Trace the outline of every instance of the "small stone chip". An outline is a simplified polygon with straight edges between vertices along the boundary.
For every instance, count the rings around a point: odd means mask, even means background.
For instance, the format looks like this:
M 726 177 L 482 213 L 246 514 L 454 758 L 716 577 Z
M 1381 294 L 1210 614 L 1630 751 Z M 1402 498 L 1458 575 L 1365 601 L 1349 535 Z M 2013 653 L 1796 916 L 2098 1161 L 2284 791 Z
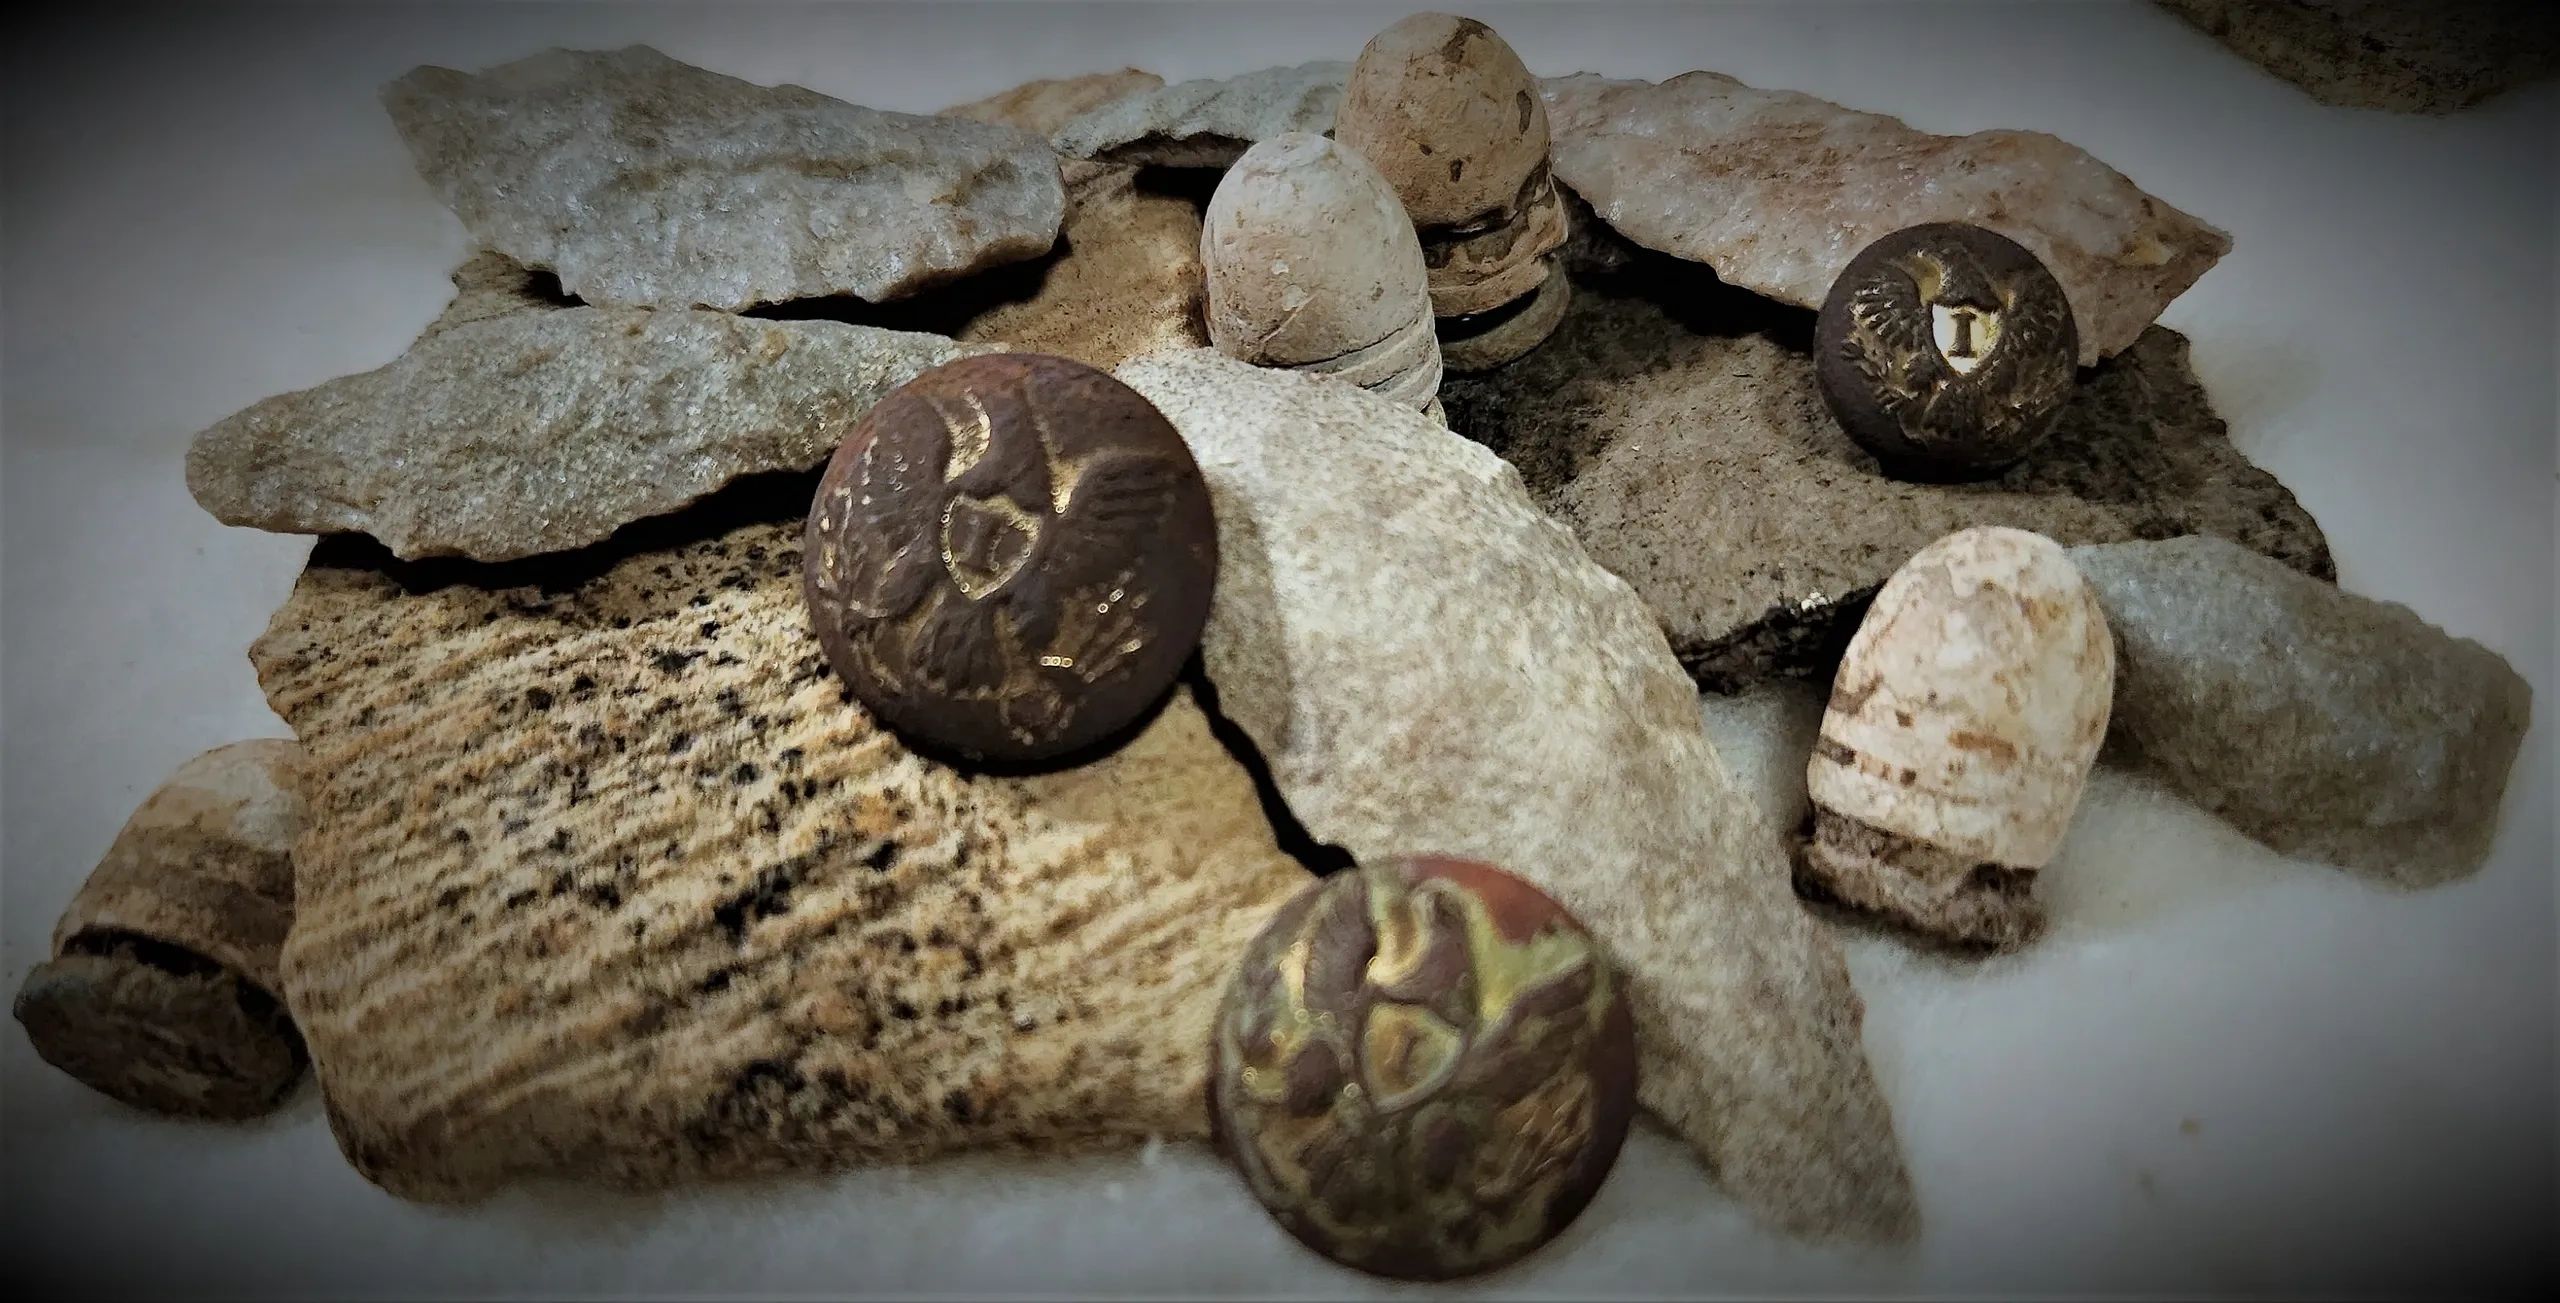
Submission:
M 1636 1074 L 1633 1024 L 1622 983 L 1593 938 L 1562 906 L 1522 879 L 1482 862 L 1420 856 L 1379 861 L 1308 886 L 1253 940 L 1233 975 L 1212 1036 L 1210 1106 L 1217 1139 L 1255 1194 L 1291 1234 L 1334 1261 L 1387 1277 L 1439 1280 L 1497 1270 L 1542 1246 L 1575 1220 L 1610 1172 L 1634 1114 Z
M 181 766 L 135 810 L 55 924 L 49 957 L 30 971 L 14 999 L 13 1013 L 39 1057 L 85 1085 L 135 1107 L 180 1117 L 237 1120 L 268 1112 L 286 1097 L 307 1063 L 303 1040 L 280 998 L 279 952 L 295 917 L 292 847 L 305 826 L 305 755 L 292 740 L 258 739 L 214 748 Z
M 243 1120 L 271 1111 L 298 1080 L 307 1061 L 303 1042 L 279 1003 L 258 988 L 208 960 L 154 963 L 136 951 L 167 948 L 143 943 L 62 955 L 37 966 L 17 993 L 12 1010 L 40 1058 L 93 1089 L 137 1108 L 165 1114 L 216 1120 Z
M 1094 747 L 1136 722 L 1162 697 L 1199 643 L 1217 570 L 1217 534 L 1206 485 L 1182 437 L 1144 398 L 1104 373 L 1064 358 L 1017 354 L 966 359 L 928 371 L 881 401 L 838 450 L 821 483 L 806 529 L 804 594 L 827 659 L 864 705 L 917 746 L 972 761 L 1046 762 Z

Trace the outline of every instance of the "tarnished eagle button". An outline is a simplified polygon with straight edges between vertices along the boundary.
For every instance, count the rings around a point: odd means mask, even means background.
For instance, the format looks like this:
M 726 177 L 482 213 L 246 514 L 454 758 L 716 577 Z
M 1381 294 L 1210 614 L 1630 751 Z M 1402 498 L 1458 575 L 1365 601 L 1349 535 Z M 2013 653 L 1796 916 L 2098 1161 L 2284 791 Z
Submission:
M 1622 983 L 1596 941 L 1555 901 L 1509 872 L 1473 861 L 1420 857 L 1376 862 L 1309 885 L 1250 942 L 1231 978 L 1212 1032 L 1209 1094 L 1214 1136 L 1256 1197 L 1300 1241 L 1337 1262 L 1387 1277 L 1440 1280 L 1490 1271 L 1515 1261 L 1558 1235 L 1589 1203 L 1614 1163 L 1634 1114 L 1636 1074 L 1632 1023 Z
M 1055 760 L 1108 741 L 1146 714 L 1168 689 L 1199 642 L 1217 570 L 1216 530 L 1207 487 L 1189 450 L 1168 421 L 1142 396 L 1105 373 L 1067 359 L 1027 353 L 963 358 L 926 372 L 882 399 L 837 450 L 822 479 L 805 528 L 804 597 L 827 660 L 867 709 L 922 749 L 978 762 L 1027 763 Z
M 1966 224 L 1936 223 L 1909 227 L 1878 239 L 1856 255 L 1833 284 L 1816 326 L 1816 373 L 1822 396 L 1844 431 L 1898 478 L 1958 480 L 1988 477 L 2017 462 L 2049 434 L 2072 390 L 2078 352 L 2075 320 L 2059 282 L 2026 248 L 1994 232 Z

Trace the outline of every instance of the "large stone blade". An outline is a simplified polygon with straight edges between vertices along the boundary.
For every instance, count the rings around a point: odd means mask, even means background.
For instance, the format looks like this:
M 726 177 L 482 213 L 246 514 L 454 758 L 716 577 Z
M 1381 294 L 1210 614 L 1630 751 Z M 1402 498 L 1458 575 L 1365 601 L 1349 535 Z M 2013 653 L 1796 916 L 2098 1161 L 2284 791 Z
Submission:
M 1861 1005 L 1835 947 L 1795 899 L 1778 836 L 1730 779 L 1702 729 L 1694 690 L 1644 605 L 1533 505 L 1509 465 L 1419 413 L 1335 379 L 1260 369 L 1206 350 L 1137 358 L 1119 372 L 1175 422 L 1209 478 L 1221 527 L 1221 574 L 1204 653 L 1224 711 L 1259 747 L 1281 794 L 1312 837 L 1366 858 L 1416 852 L 1486 859 L 1539 884 L 1586 922 L 1628 975 L 1642 1054 L 1640 1099 L 1692 1145 L 1726 1186 L 1774 1223 L 1798 1232 L 1887 1238 L 1910 1231 L 1916 1214 L 1884 1098 L 1871 1078 L 1860 1041 Z
M 312 755 L 311 821 L 296 847 L 298 923 L 284 946 L 283 978 L 343 1148 L 362 1173 L 404 1197 L 468 1200 L 522 1176 L 566 1176 L 646 1187 L 695 1178 L 909 1161 L 984 1146 L 1054 1148 L 1204 1133 L 1207 1030 L 1229 963 L 1306 872 L 1278 850 L 1250 779 L 1182 694 L 1124 749 L 1082 768 L 1036 777 L 970 776 L 916 757 L 849 701 L 823 660 L 801 605 L 800 525 L 730 525 L 697 538 L 513 569 L 388 564 L 372 549 L 329 544 L 251 653 L 263 687 Z M 693 527 L 709 506 L 651 532 Z

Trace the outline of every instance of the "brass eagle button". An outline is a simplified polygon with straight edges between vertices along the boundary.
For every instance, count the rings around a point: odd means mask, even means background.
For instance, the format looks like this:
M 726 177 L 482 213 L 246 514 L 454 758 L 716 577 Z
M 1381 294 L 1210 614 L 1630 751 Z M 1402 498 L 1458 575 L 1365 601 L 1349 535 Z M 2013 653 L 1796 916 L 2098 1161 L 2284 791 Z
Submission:
M 1231 978 L 1212 1031 L 1209 1114 L 1219 1145 L 1272 1216 L 1302 1243 L 1341 1264 L 1393 1278 L 1439 1280 L 1497 1270 L 1552 1240 L 1587 1206 L 1615 1162 L 1635 1110 L 1635 1043 L 1626 992 L 1599 945 L 1562 906 L 1517 876 L 1478 862 L 1419 856 L 1371 863 L 1308 885 L 1249 944 Z
M 880 400 L 838 449 L 823 476 L 805 529 L 805 603 L 828 662 L 866 708 L 921 749 L 975 762 L 1030 763 L 1055 760 L 1106 742 L 1148 713 L 1170 687 L 1202 636 L 1217 569 L 1216 529 L 1207 486 L 1186 444 L 1148 400 L 1106 373 L 1060 357 L 1013 353 L 967 357 L 927 371 Z
M 1996 233 L 1967 224 L 1937 223 L 1909 227 L 1880 238 L 1856 255 L 1834 283 L 1816 321 L 1816 374 L 1822 397 L 1845 432 L 1897 478 L 1940 481 L 1987 478 L 2016 463 L 2050 433 L 2073 387 L 2078 350 L 2075 320 L 2059 282 L 2026 248 Z

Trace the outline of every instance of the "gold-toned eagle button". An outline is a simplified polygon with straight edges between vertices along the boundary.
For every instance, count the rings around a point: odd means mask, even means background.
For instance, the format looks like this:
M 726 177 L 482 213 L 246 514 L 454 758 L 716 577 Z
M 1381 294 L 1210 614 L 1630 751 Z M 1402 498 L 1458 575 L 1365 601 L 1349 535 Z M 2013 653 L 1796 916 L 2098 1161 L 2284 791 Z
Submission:
M 1935 223 L 1906 228 L 1879 239 L 1858 254 L 1835 282 L 1816 323 L 1817 378 L 1824 399 L 1843 429 L 1897 478 L 1960 481 L 1993 476 L 2022 458 L 2049 434 L 2072 390 L 2078 348 L 2075 322 L 2061 285 L 2027 249 L 1993 232 L 1967 224 Z

